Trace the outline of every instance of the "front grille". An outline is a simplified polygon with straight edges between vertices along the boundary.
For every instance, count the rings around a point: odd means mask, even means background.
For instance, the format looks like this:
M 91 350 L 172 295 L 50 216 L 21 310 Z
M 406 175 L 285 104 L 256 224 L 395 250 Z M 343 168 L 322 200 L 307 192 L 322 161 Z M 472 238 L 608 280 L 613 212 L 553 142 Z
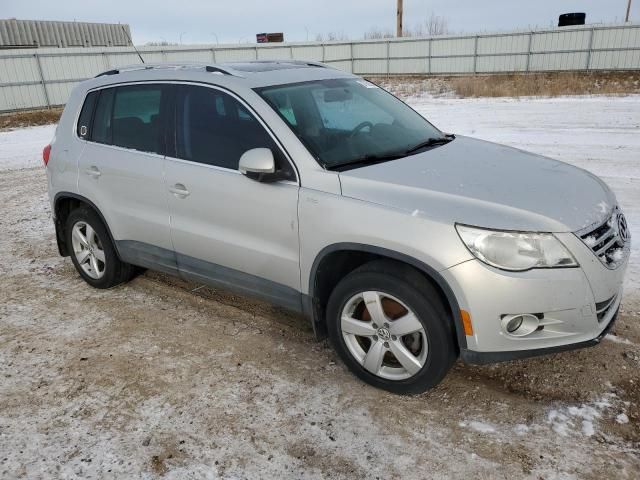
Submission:
M 602 302 L 596 302 L 596 313 L 598 322 L 602 322 L 610 311 L 615 302 L 617 295 L 614 296 Z
M 620 210 L 616 208 L 611 216 L 602 224 L 585 232 L 584 231 L 577 233 L 581 239 L 608 268 L 615 268 L 622 263 L 626 255 L 625 250 L 626 242 L 629 240 L 628 229 L 625 218 Z

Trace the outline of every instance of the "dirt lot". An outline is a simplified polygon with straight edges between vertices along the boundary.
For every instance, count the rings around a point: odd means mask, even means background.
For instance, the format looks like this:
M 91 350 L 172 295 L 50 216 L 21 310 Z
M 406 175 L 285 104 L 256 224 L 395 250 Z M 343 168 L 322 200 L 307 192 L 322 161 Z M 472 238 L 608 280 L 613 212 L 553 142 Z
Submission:
M 0 478 L 385 478 L 551 478 L 639 478 L 640 472 L 640 295 L 636 288 L 627 291 L 615 334 L 595 348 L 542 358 L 484 367 L 457 365 L 437 389 L 417 397 L 399 397 L 364 385 L 349 374 L 326 344 L 315 342 L 307 321 L 276 308 L 150 272 L 127 284 L 105 292 L 92 289 L 81 281 L 69 260 L 57 256 L 43 168 L 0 170 Z

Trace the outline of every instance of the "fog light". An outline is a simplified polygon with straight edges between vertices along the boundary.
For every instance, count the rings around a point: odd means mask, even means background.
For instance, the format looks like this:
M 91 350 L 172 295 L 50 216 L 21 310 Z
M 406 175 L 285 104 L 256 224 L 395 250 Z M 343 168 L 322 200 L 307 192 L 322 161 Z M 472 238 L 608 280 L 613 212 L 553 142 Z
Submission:
M 512 318 L 508 322 L 506 326 L 506 329 L 508 333 L 512 333 L 516 331 L 519 327 L 520 328 L 523 322 L 523 317 L 521 316 L 517 316 Z
M 505 315 L 502 320 L 502 330 L 508 335 L 518 337 L 526 336 L 536 331 L 539 325 L 540 320 L 537 316 L 529 314 L 520 314 L 516 315 Z

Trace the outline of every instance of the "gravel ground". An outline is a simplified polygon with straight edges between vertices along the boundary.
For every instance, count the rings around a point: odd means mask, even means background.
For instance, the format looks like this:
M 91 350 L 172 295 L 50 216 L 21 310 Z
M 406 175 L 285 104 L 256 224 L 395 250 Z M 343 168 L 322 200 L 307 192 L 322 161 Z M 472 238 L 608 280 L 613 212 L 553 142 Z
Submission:
M 560 478 L 639 478 L 640 472 L 640 295 L 636 282 L 629 282 L 614 334 L 596 348 L 479 368 L 458 363 L 440 386 L 424 395 L 401 397 L 371 388 L 351 376 L 325 342 L 315 342 L 307 321 L 274 307 L 148 271 L 128 284 L 106 291 L 94 290 L 82 282 L 69 260 L 58 257 L 46 194 L 46 178 L 42 167 L 20 169 L 12 164 L 0 171 L 0 478 L 8 478 L 391 478 Z M 638 195 L 630 185 L 633 175 L 627 171 L 613 187 L 622 189 L 622 204 Z M 12 134 L 34 138 L 51 132 L 46 127 L 2 133 L 0 150 Z M 625 144 L 623 149 L 608 149 L 610 159 L 622 154 L 638 156 L 637 147 Z M 507 106 L 516 121 L 537 105 L 523 102 L 518 109 Z M 638 110 L 629 112 L 629 128 L 638 128 Z M 581 101 L 577 115 L 583 116 L 589 101 Z M 594 134 L 607 130 L 594 119 Z

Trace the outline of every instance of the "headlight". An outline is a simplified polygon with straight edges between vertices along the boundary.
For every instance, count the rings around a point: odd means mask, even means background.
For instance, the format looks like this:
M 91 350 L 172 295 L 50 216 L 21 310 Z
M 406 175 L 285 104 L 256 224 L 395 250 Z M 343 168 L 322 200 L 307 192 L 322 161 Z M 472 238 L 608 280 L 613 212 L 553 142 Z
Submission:
M 534 268 L 571 267 L 579 266 L 567 248 L 551 233 L 539 233 L 496 231 L 460 225 L 456 225 L 459 236 L 473 255 L 480 260 L 490 265 L 504 270 L 519 271 L 528 270 Z

